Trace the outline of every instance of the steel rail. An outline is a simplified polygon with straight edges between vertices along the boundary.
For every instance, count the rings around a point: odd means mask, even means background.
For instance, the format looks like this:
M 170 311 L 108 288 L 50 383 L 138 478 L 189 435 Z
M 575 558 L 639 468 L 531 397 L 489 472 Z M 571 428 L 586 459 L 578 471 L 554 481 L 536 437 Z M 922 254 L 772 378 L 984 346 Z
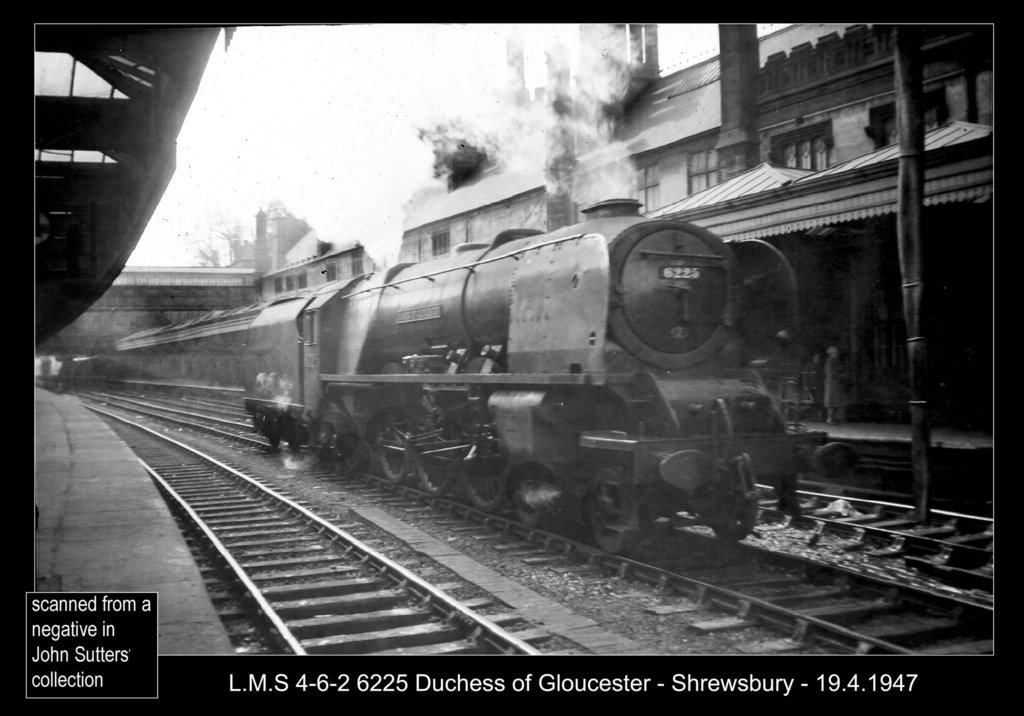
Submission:
M 147 471 L 177 503 L 182 510 L 186 512 L 195 525 L 202 531 L 205 537 L 231 569 L 235 576 L 243 585 L 260 610 L 271 623 L 291 650 L 298 655 L 307 655 L 305 649 L 263 595 L 261 591 L 206 523 L 195 511 L 159 473 L 140 458 L 139 461 Z M 178 445 L 184 447 L 181 443 L 171 440 Z
M 902 503 L 897 503 L 866 498 L 822 493 L 804 490 L 798 490 L 798 495 L 805 495 L 834 501 L 840 499 L 853 503 L 863 503 L 909 511 L 913 511 L 913 506 Z M 982 522 L 995 522 L 993 517 L 966 514 L 952 511 L 935 509 L 930 511 L 932 515 L 956 519 L 964 519 Z M 759 484 L 756 486 L 765 490 L 774 489 L 771 485 Z
M 208 425 L 201 425 L 171 416 L 145 410 L 129 405 L 123 405 L 119 403 L 120 398 L 113 398 L 113 404 L 117 407 L 134 411 L 145 416 L 202 431 L 220 437 L 258 447 L 268 448 L 270 444 L 259 439 L 235 433 L 227 432 Z M 98 399 L 87 394 L 82 395 L 94 401 Z M 89 409 L 99 410 L 93 406 L 86 405 Z M 111 399 L 105 399 L 104 402 L 111 402 Z M 158 406 L 150 406 L 160 409 Z M 251 426 L 245 425 L 251 430 Z M 239 423 L 240 427 L 245 424 Z
M 96 393 L 101 399 L 121 401 L 123 403 L 164 411 L 174 415 L 194 417 L 217 424 L 235 427 L 251 428 L 250 423 L 219 417 L 204 415 L 177 408 L 146 402 L 145 398 L 130 397 L 107 393 Z
M 337 540 L 341 540 L 364 557 L 385 570 L 394 581 L 447 611 L 449 618 L 456 615 L 483 632 L 476 638 L 484 638 L 492 645 L 507 652 L 509 648 L 525 655 L 538 655 L 542 653 L 485 617 L 464 606 L 460 602 L 396 562 L 277 491 L 256 481 L 239 471 L 174 439 L 161 434 L 149 428 L 93 406 L 86 406 L 92 410 L 109 416 L 181 448 L 273 498 L 318 526 L 321 532 L 329 532 Z
M 813 626 L 822 639 L 837 636 L 857 644 L 855 653 L 863 653 L 873 648 L 896 654 L 919 654 L 912 649 L 849 629 L 838 624 L 793 610 L 766 600 L 692 578 L 655 566 L 607 553 L 564 536 L 529 526 L 507 518 L 485 513 L 463 503 L 436 497 L 409 485 L 398 485 L 378 476 L 361 473 L 362 479 L 394 492 L 402 492 L 412 499 L 440 504 L 474 518 L 493 528 L 497 525 L 502 533 L 520 536 L 529 543 L 536 544 L 539 539 L 544 549 L 562 554 L 567 557 L 575 553 L 582 555 L 588 564 L 605 566 L 622 578 L 631 573 L 634 577 L 663 588 L 671 587 L 677 591 L 696 594 L 695 601 L 702 603 L 709 598 L 722 606 L 735 608 L 739 614 L 754 612 L 756 619 L 779 626 L 792 625 L 794 633 L 806 634 L 808 628 Z M 762 550 L 775 559 L 805 568 L 824 569 L 881 591 L 894 588 L 910 597 L 943 601 L 947 597 L 861 573 L 844 567 L 817 562 L 811 559 Z M 986 613 L 992 610 L 987 607 L 954 600 L 959 607 L 973 607 Z
M 872 647 L 894 653 L 918 653 L 887 641 L 858 633 L 827 621 L 802 614 L 761 599 L 676 574 L 658 567 L 611 555 L 563 536 L 526 526 L 509 519 L 485 513 L 462 503 L 436 497 L 408 485 L 399 485 L 376 476 L 366 475 L 372 480 L 392 491 L 401 492 L 418 500 L 426 499 L 439 504 L 446 504 L 450 510 L 459 509 L 464 516 L 476 516 L 489 526 L 500 525 L 503 532 L 520 535 L 529 542 L 534 542 L 534 536 L 542 536 L 544 549 L 553 550 L 552 543 L 562 543 L 561 552 L 567 556 L 575 552 L 583 554 L 591 565 L 602 562 L 623 576 L 633 570 L 637 577 L 663 586 L 671 581 L 697 592 L 701 601 L 708 592 L 736 603 L 731 605 L 739 612 L 760 611 L 759 618 L 778 624 L 803 624 L 802 630 L 811 625 L 821 632 L 839 636 L 863 646 L 858 649 Z M 942 599 L 944 598 L 916 587 L 911 587 L 874 576 L 866 575 L 843 566 L 824 564 L 809 558 L 780 554 L 760 549 L 775 558 L 817 568 L 825 568 L 867 584 L 873 584 L 876 588 L 895 587 L 911 596 Z M 983 610 L 988 608 L 980 605 L 971 605 Z M 833 495 L 821 495 L 828 498 L 839 499 Z

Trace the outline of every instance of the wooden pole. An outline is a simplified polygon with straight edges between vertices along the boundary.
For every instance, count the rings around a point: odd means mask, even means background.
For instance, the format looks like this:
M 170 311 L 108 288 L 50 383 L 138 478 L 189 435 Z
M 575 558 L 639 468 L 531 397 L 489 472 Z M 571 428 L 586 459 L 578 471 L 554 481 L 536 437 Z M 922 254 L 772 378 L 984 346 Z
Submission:
M 915 515 L 918 520 L 926 520 L 930 513 L 931 493 L 929 459 L 930 434 L 928 396 L 928 359 L 926 335 L 925 253 L 921 233 L 924 181 L 924 136 L 921 106 L 923 77 L 921 55 L 921 28 L 917 26 L 897 26 L 894 30 L 897 126 L 899 139 L 898 207 L 897 230 L 899 255 L 903 284 L 903 297 L 909 365 L 910 389 L 911 442 Z

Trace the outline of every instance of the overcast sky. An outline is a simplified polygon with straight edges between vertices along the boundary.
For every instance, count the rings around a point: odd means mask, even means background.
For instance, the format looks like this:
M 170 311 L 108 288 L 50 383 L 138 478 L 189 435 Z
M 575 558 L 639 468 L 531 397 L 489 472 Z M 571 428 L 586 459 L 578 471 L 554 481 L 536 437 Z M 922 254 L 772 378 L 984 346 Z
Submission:
M 244 238 L 251 238 L 255 212 L 277 199 L 316 229 L 321 239 L 343 247 L 361 241 L 376 259 L 389 259 L 400 243 L 402 207 L 414 191 L 432 182 L 432 150 L 417 138 L 416 128 L 457 116 L 482 124 L 506 122 L 505 132 L 516 131 L 506 117 L 503 90 L 507 85 L 506 39 L 512 25 L 368 25 L 364 26 L 238 27 L 226 52 L 222 36 L 215 48 L 177 142 L 177 168 L 161 201 L 128 263 L 132 265 L 193 265 L 192 239 L 224 223 L 240 222 Z M 662 68 L 677 70 L 718 53 L 717 25 L 659 25 L 659 58 Z M 546 84 L 545 51 L 557 40 L 569 47 L 574 73 L 577 68 L 577 25 L 515 25 L 526 46 L 526 84 L 532 89 Z

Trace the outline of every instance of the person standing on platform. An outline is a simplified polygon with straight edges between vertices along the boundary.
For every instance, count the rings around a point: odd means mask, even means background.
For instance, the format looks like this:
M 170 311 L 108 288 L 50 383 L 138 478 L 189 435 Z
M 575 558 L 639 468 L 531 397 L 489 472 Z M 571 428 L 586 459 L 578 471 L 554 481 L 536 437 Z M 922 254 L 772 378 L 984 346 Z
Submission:
M 831 425 L 836 425 L 844 420 L 847 401 L 846 391 L 848 378 L 845 366 L 840 357 L 838 347 L 830 346 L 827 350 L 828 357 L 825 362 L 824 369 L 824 402 L 827 418 L 826 422 Z

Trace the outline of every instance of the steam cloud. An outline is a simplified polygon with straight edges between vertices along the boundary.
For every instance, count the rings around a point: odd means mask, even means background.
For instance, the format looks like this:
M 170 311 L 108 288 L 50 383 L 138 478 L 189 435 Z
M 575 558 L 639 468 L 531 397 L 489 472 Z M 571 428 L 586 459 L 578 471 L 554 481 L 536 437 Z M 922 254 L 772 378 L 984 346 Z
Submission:
M 579 204 L 634 193 L 634 172 L 624 146 L 611 143 L 610 112 L 625 92 L 628 66 L 606 49 L 585 46 L 577 55 L 569 45 L 578 39 L 576 26 L 452 25 L 394 25 L 317 27 L 239 27 L 227 52 L 217 48 L 178 140 L 180 164 L 144 239 L 149 245 L 172 242 L 188 223 L 184 215 L 231 215 L 249 227 L 258 208 L 278 199 L 315 229 L 321 240 L 340 248 L 361 242 L 379 266 L 394 262 L 401 243 L 406 203 L 420 189 L 445 187 L 447 177 L 435 175 L 435 160 L 467 142 L 510 171 L 532 173 L 548 183 L 549 190 L 568 189 Z M 548 73 L 563 79 L 562 94 L 547 92 L 542 101 L 525 102 L 522 81 L 511 72 L 506 49 L 518 45 L 526 49 L 527 65 L 546 54 L 552 58 Z M 597 156 L 603 168 L 571 173 L 566 170 Z M 528 88 L 546 84 L 543 75 L 527 81 Z M 560 156 L 564 164 L 552 167 L 551 158 Z M 571 175 L 576 185 L 565 186 Z

